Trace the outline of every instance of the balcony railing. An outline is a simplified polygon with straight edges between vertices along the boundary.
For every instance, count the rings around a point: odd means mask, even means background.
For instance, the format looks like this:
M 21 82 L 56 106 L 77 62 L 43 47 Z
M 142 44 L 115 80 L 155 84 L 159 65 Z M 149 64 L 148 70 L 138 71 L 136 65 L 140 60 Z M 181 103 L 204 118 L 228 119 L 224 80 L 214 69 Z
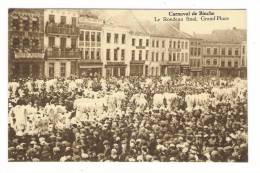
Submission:
M 49 34 L 67 35 L 79 35 L 79 28 L 71 25 L 60 25 L 53 23 L 49 24 L 47 24 L 46 27 L 46 33 Z
M 80 51 L 77 49 L 75 50 L 47 50 L 46 53 L 46 57 L 49 58 L 53 58 L 57 59 L 55 58 L 70 59 L 80 59 L 81 55 Z

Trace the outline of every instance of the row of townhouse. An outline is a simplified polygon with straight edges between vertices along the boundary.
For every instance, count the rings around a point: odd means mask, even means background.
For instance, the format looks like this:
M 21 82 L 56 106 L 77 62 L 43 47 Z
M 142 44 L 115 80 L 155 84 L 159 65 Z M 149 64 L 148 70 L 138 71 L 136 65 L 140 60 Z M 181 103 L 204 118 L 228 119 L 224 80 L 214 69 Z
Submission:
M 117 22 L 112 22 L 99 18 L 88 11 L 77 10 L 53 9 L 9 9 L 9 76 L 59 77 L 100 75 L 105 76 L 150 76 L 173 75 L 183 74 L 196 76 L 205 75 L 216 75 L 223 76 L 228 75 L 237 76 L 246 75 L 246 42 L 236 43 L 228 43 L 212 42 L 202 38 L 191 36 L 180 31 L 178 27 L 172 26 L 156 26 L 152 24 L 144 25 L 134 17 L 133 20 L 124 25 Z M 127 17 L 132 16 L 128 12 Z M 132 27 L 130 24 L 136 24 Z M 225 54 L 222 53 L 225 48 Z M 232 52 L 230 56 L 230 48 Z
M 246 30 L 236 29 L 238 28 L 234 28 L 230 30 L 214 30 L 211 34 L 205 35 L 200 35 L 202 47 L 201 45 L 202 52 L 201 65 L 203 75 L 209 75 L 225 77 L 227 76 L 236 77 L 238 76 L 243 77 L 247 77 L 247 63 L 246 34 Z

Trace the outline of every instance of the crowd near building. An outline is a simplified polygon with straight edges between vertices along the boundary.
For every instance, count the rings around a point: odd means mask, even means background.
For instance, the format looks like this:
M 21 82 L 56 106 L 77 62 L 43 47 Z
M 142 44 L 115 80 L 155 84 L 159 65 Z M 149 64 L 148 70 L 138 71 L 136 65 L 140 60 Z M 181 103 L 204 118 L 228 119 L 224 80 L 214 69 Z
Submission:
M 234 28 L 227 30 L 215 30 L 210 34 L 196 34 L 190 35 L 180 30 L 180 23 L 162 23 L 158 24 L 138 19 L 133 12 L 127 10 L 117 15 L 105 18 L 101 17 L 92 10 L 38 9 L 9 9 L 9 74 L 11 78 L 16 77 L 41 77 L 52 78 L 56 77 L 85 76 L 98 75 L 106 77 L 111 76 L 163 76 L 167 75 L 172 76 L 181 74 L 195 76 L 204 76 L 208 75 L 226 77 L 247 77 L 246 36 L 246 30 L 242 29 Z

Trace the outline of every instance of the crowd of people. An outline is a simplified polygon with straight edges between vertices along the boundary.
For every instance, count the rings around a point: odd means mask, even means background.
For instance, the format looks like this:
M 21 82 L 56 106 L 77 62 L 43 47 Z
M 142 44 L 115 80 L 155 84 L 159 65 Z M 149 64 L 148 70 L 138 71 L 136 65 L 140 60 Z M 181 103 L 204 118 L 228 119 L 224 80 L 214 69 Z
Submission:
M 60 79 L 34 79 L 30 78 L 14 79 L 9 82 L 9 128 L 8 149 L 9 161 L 91 161 L 148 162 L 155 161 L 166 162 L 248 162 L 247 119 L 247 80 L 230 78 L 192 77 L 180 76 L 178 77 L 136 77 L 104 78 L 100 77 Z

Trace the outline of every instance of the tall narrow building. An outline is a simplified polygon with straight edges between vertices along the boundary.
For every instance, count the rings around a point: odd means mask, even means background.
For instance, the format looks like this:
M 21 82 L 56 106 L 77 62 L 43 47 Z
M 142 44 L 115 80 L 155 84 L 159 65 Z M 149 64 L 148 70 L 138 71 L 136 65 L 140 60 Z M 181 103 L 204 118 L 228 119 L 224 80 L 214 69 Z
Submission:
M 79 22 L 80 34 L 78 41 L 78 45 L 81 52 L 81 58 L 79 61 L 78 68 L 79 76 L 94 76 L 98 75 L 101 76 L 103 71 L 103 56 L 101 56 L 101 45 L 103 38 L 102 28 L 103 24 L 103 20 L 97 19 L 99 18 L 95 15 L 89 12 L 85 12 L 80 14 L 79 18 Z
M 50 78 L 57 77 L 68 77 L 72 75 L 78 75 L 77 69 L 78 61 L 81 57 L 81 54 L 78 48 L 78 38 L 80 34 L 78 24 L 78 18 L 79 14 L 78 10 L 54 9 L 45 9 L 44 14 L 45 34 L 44 39 L 45 55 L 46 59 L 45 64 L 45 76 Z
M 43 76 L 44 72 L 44 46 L 43 42 L 44 36 L 44 21 L 43 9 L 9 9 L 9 40 L 8 44 L 9 52 L 9 77 L 39 77 Z

